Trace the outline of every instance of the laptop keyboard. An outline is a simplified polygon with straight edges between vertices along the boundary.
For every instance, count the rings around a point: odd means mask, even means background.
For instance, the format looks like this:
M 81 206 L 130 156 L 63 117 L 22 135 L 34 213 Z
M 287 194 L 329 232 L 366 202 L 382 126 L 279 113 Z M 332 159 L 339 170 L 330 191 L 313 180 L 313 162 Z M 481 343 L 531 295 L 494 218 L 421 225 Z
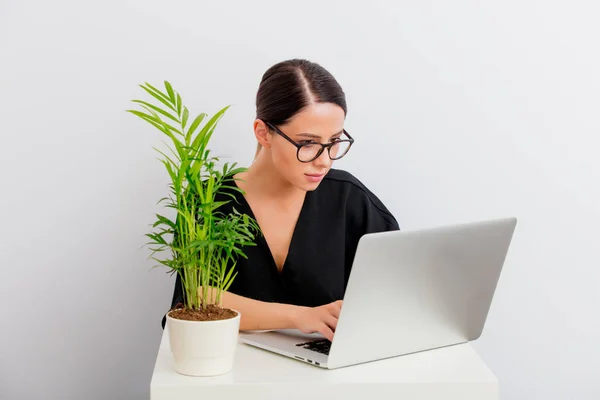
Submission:
M 296 346 L 313 351 L 315 351 L 327 355 L 329 354 L 331 343 L 327 338 L 318 340 L 296 344 Z

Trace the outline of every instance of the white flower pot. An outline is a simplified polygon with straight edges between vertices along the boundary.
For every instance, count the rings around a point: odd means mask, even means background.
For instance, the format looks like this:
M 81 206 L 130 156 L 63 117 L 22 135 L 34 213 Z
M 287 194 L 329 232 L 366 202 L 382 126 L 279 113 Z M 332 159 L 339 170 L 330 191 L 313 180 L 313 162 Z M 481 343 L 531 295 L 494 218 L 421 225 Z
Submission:
M 236 317 L 224 320 L 208 321 L 191 321 L 176 319 L 167 314 L 167 326 L 171 351 L 174 357 L 176 372 L 184 375 L 197 376 L 212 376 L 224 374 L 232 370 L 236 348 L 237 348 L 240 322 L 240 312 L 233 310 L 237 313 Z

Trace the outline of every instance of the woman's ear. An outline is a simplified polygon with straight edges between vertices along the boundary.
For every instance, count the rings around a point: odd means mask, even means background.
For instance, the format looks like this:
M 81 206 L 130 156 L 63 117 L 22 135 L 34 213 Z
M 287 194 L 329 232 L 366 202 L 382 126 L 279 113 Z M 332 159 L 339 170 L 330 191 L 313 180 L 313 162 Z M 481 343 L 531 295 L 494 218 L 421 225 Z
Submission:
M 254 130 L 255 136 L 258 142 L 261 146 L 266 148 L 270 148 L 271 133 L 268 126 L 261 120 L 257 119 L 254 123 Z

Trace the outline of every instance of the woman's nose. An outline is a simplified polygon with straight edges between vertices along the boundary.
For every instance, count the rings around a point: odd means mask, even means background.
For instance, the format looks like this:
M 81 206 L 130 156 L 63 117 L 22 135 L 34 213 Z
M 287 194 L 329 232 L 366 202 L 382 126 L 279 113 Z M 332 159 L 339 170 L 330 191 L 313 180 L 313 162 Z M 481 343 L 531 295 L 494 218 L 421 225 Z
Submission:
M 314 160 L 314 163 L 318 166 L 322 168 L 324 167 L 328 167 L 331 165 L 332 161 L 330 157 L 327 149 L 324 149 L 323 151 L 318 158 Z

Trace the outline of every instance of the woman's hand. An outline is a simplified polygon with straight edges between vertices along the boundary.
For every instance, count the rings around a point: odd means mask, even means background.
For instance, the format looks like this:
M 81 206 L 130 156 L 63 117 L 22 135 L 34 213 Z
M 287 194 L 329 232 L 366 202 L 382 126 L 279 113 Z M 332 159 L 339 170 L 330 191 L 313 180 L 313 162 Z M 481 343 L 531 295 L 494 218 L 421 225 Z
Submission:
M 338 300 L 338 301 L 317 307 L 297 307 L 292 316 L 292 322 L 295 328 L 300 330 L 301 332 L 309 334 L 317 332 L 321 334 L 331 341 L 333 338 L 342 305 L 342 300 Z

